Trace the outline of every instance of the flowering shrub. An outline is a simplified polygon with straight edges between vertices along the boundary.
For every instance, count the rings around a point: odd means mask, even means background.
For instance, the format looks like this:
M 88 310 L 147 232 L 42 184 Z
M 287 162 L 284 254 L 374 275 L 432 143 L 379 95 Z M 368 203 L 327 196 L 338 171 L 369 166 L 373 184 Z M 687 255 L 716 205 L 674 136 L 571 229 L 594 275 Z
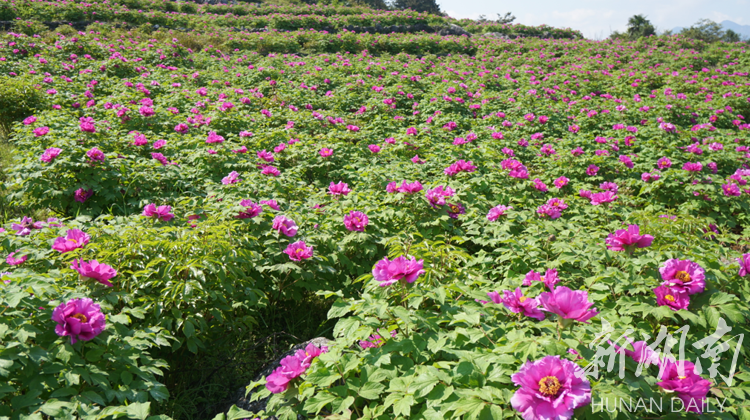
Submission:
M 14 158 L 7 172 L 6 199 L 26 216 L 4 220 L 0 237 L 4 263 L 0 296 L 0 418 L 191 417 L 173 407 L 180 394 L 180 366 L 269 331 L 267 315 L 280 308 L 296 307 L 310 318 L 328 316 L 330 345 L 289 355 L 277 370 L 249 386 L 253 399 L 271 397 L 263 413 L 229 410 L 229 418 L 548 418 L 636 418 L 669 416 L 667 410 L 612 413 L 601 409 L 603 401 L 676 396 L 687 411 L 707 414 L 716 397 L 725 398 L 723 418 L 747 418 L 744 402 L 749 381 L 745 344 L 730 340 L 721 356 L 691 345 L 719 331 L 744 334 L 750 314 L 750 206 L 748 52 L 743 46 L 661 37 L 630 43 L 602 43 L 578 39 L 572 31 L 564 40 L 507 40 L 415 34 L 373 35 L 296 29 L 423 22 L 428 17 L 411 12 L 366 12 L 359 8 L 312 6 L 295 15 L 291 7 L 212 6 L 133 0 L 128 3 L 36 2 L 10 7 L 21 18 L 106 15 L 100 20 L 179 25 L 206 33 L 97 31 L 1 36 L 0 75 L 5 90 L 15 82 L 37 93 L 24 115 L 10 115 Z M 646 346 L 662 333 L 686 338 L 684 353 Z M 608 345 L 621 360 L 619 372 L 598 364 L 597 345 Z M 242 25 L 295 30 L 255 33 L 214 29 Z M 708 368 L 727 377 L 735 365 L 731 386 Z M 265 363 L 254 359 L 248 379 Z M 304 306 L 315 299 L 323 309 Z

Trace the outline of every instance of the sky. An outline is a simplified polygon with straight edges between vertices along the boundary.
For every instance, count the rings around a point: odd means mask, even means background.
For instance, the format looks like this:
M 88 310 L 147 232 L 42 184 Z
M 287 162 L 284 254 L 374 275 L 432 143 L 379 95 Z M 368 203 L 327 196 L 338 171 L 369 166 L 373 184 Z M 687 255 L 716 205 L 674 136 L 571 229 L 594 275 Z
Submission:
M 703 17 L 719 22 L 729 20 L 742 25 L 750 25 L 750 0 L 627 0 L 623 1 L 599 0 L 534 0 L 507 2 L 495 0 L 436 0 L 442 11 L 455 18 L 477 18 L 482 14 L 491 19 L 496 19 L 498 13 L 512 12 L 516 17 L 515 23 L 535 26 L 545 24 L 556 27 L 568 27 L 581 31 L 586 38 L 601 39 L 608 37 L 613 30 L 625 31 L 628 17 L 637 14 L 645 14 L 659 32 L 676 27 L 688 27 Z

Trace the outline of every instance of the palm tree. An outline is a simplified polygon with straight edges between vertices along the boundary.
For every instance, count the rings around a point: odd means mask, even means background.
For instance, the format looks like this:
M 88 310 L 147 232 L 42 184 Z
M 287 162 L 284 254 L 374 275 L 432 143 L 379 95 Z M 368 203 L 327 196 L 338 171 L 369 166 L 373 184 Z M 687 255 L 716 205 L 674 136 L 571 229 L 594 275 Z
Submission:
M 632 16 L 628 19 L 627 29 L 627 33 L 631 39 L 636 39 L 641 37 L 645 37 L 655 35 L 655 29 L 651 22 L 647 19 L 645 15 L 640 14 Z

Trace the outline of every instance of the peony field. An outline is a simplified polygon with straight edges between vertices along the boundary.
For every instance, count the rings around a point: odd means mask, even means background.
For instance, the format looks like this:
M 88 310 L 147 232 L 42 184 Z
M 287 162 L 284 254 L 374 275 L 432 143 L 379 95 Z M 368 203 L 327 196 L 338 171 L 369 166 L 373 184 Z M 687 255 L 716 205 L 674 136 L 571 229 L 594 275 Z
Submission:
M 676 36 L 593 41 L 570 29 L 479 23 L 406 10 L 387 11 L 352 5 L 211 5 L 166 1 L 1 0 L 0 20 L 9 22 L 0 39 L 0 420 L 85 419 L 195 420 L 398 419 L 606 419 L 750 419 L 750 48 L 747 43 L 707 42 Z M 461 35 L 438 32 L 453 23 L 467 31 Z

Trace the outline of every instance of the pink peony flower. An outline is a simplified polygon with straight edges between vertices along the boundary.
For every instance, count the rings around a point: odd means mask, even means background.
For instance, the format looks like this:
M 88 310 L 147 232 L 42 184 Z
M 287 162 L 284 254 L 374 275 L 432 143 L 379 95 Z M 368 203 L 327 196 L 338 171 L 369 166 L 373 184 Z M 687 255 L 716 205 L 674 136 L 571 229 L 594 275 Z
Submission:
M 391 261 L 387 257 L 377 262 L 373 268 L 372 273 L 375 280 L 379 281 L 382 288 L 393 284 L 400 281 L 402 284 L 413 283 L 421 274 L 425 273 L 423 266 L 423 260 L 417 260 L 413 257 L 408 261 L 404 256 L 400 256 Z
M 357 231 L 361 232 L 364 231 L 369 222 L 369 218 L 365 213 L 358 211 L 350 211 L 350 213 L 345 216 L 343 220 L 345 227 L 350 231 Z
M 695 373 L 695 367 L 693 363 L 686 361 L 682 361 L 678 362 L 670 360 L 666 360 L 662 365 L 658 377 L 660 381 L 656 383 L 666 391 L 675 394 L 683 403 L 685 410 L 689 412 L 700 412 L 704 402 L 711 387 L 711 381 L 703 378 L 699 375 Z
M 189 131 L 189 127 L 187 124 L 183 123 L 179 123 L 174 127 L 174 131 L 179 132 L 177 133 L 183 134 L 187 133 Z
M 28 258 L 28 256 L 27 255 L 23 255 L 18 258 L 14 258 L 15 254 L 19 251 L 17 251 L 10 253 L 6 258 L 6 262 L 8 265 L 15 266 L 20 265 L 26 262 Z
M 69 229 L 67 232 L 65 237 L 57 237 L 51 248 L 61 253 L 69 252 L 76 249 L 85 247 L 90 241 L 90 236 L 79 229 Z
M 282 215 L 277 215 L 273 220 L 272 229 L 276 230 L 282 234 L 289 237 L 294 237 L 298 231 L 298 227 L 293 220 Z
M 550 291 L 554 291 L 555 286 L 560 280 L 557 273 L 557 269 L 548 269 L 543 277 L 540 273 L 537 273 L 533 270 L 526 274 L 523 283 L 524 286 L 530 286 L 532 283 L 532 281 L 539 281 L 544 283 L 550 290 Z
M 524 296 L 520 288 L 516 288 L 515 293 L 507 290 L 503 291 L 503 296 L 501 299 L 498 292 L 489 292 L 487 294 L 493 302 L 497 304 L 501 303 L 509 310 L 514 313 L 520 313 L 526 316 L 540 320 L 544 320 L 545 316 L 538 308 L 539 304 L 535 299 Z
M 683 290 L 689 295 L 703 292 L 705 289 L 705 271 L 701 266 L 689 260 L 668 259 L 659 270 L 664 281 L 663 285 Z
M 240 201 L 240 206 L 244 207 L 235 218 L 241 219 L 252 218 L 258 216 L 262 211 L 262 207 L 250 200 L 246 199 Z
M 55 328 L 55 332 L 62 337 L 69 336 L 71 339 L 71 344 L 75 344 L 78 340 L 85 341 L 89 341 L 101 333 L 106 328 L 105 316 L 101 311 L 101 307 L 89 298 L 83 298 L 81 299 L 73 299 L 61 304 L 54 309 L 52 315 L 52 320 L 58 324 Z
M 83 203 L 84 202 L 94 194 L 93 190 L 91 189 L 85 190 L 82 188 L 80 188 L 74 192 L 74 197 L 75 201 Z
M 80 130 L 84 132 L 95 133 L 96 129 L 95 126 L 95 122 L 93 118 L 89 117 L 82 117 L 78 119 L 80 124 L 79 126 Z
M 595 193 L 591 194 L 590 199 L 591 205 L 598 205 L 612 202 L 617 200 L 618 196 L 611 191 L 604 191 L 606 192 Z
M 595 176 L 600 168 L 592 164 L 587 168 L 586 173 L 589 176 Z
M 446 199 L 455 196 L 455 191 L 451 188 L 440 185 L 432 189 L 426 191 L 425 196 L 428 201 L 432 207 L 442 206 L 446 204 Z
M 690 302 L 688 294 L 683 289 L 670 287 L 663 284 L 653 290 L 656 296 L 657 304 L 659 306 L 667 306 L 676 311 L 688 308 Z
M 285 357 L 280 361 L 280 366 L 273 371 L 266 379 L 266 388 L 273 393 L 280 393 L 286 391 L 290 382 L 304 373 L 311 364 L 313 359 L 328 351 L 327 347 L 323 347 L 319 348 L 312 343 L 307 345 L 305 349 L 301 349 L 291 355 Z
M 703 165 L 699 162 L 691 163 L 693 162 L 687 162 L 683 165 L 682 169 L 686 171 L 693 172 L 699 172 L 703 169 Z
M 726 196 L 741 196 L 742 192 L 738 185 L 733 183 L 728 183 L 730 184 L 723 184 L 722 186 L 723 194 Z
M 571 420 L 575 409 L 589 404 L 591 400 L 591 384 L 585 377 L 582 368 L 573 362 L 556 356 L 546 356 L 541 359 L 533 362 L 527 361 L 518 372 L 512 375 L 511 380 L 521 388 L 517 390 L 511 399 L 511 406 L 519 412 L 524 420 Z
M 32 115 L 24 119 L 23 122 L 24 125 L 30 125 L 36 122 L 37 120 L 37 118 L 36 117 Z
M 375 144 L 372 144 L 368 146 L 369 150 L 374 154 L 376 154 L 380 152 L 381 150 L 380 146 Z
M 110 266 L 109 265 L 100 263 L 96 260 L 92 260 L 88 262 L 76 259 L 71 262 L 70 267 L 78 272 L 81 277 L 93 279 L 108 287 L 112 287 L 114 285 L 109 280 L 117 275 L 117 271 Z
M 633 342 L 631 338 L 623 335 L 630 346 L 632 346 L 633 350 L 629 350 L 628 348 L 619 346 L 609 341 L 608 341 L 616 350 L 618 354 L 624 353 L 627 356 L 631 358 L 637 363 L 643 363 L 646 367 L 650 364 L 656 365 L 660 365 L 660 361 L 657 353 L 650 347 L 648 342 L 644 341 Z
M 333 150 L 328 148 L 322 148 L 319 153 L 321 157 L 329 157 L 333 154 Z
M 272 176 L 277 177 L 280 175 L 280 171 L 275 167 L 271 166 L 266 166 L 261 170 L 261 174 L 264 175 Z
M 167 141 L 162 139 L 155 141 L 152 147 L 153 147 L 153 149 L 157 150 L 161 148 L 166 146 L 167 142 Z
M 241 181 L 239 177 L 239 174 L 235 171 L 233 171 L 221 180 L 222 184 L 227 185 L 229 185 L 237 183 Z
M 453 176 L 461 172 L 474 172 L 477 167 L 473 165 L 472 161 L 467 162 L 463 160 L 459 160 L 454 163 L 449 166 L 450 167 L 445 168 L 444 173 L 449 176 Z
M 651 245 L 654 237 L 650 235 L 640 235 L 638 225 L 629 225 L 627 229 L 618 230 L 608 236 L 605 241 L 607 249 L 615 251 L 628 251 L 630 254 L 636 248 L 643 248 Z
M 268 152 L 265 149 L 258 152 L 257 153 L 258 158 L 262 159 L 266 162 L 270 163 L 274 161 L 274 157 L 272 153 Z
M 86 152 L 86 156 L 93 162 L 100 161 L 104 161 L 105 157 L 104 153 L 100 150 L 95 147 Z
M 41 137 L 49 133 L 50 130 L 49 127 L 44 126 L 42 127 L 38 127 L 33 130 L 33 133 L 35 137 Z
M 500 217 L 504 215 L 506 211 L 511 210 L 514 208 L 512 207 L 503 205 L 499 205 L 495 207 L 494 207 L 489 211 L 487 215 L 487 219 L 492 222 L 497 221 Z
M 226 140 L 224 138 L 216 133 L 217 132 L 212 131 L 210 131 L 206 140 L 207 145 L 208 144 L 217 143 L 222 143 Z
M 313 247 L 307 246 L 304 241 L 298 241 L 288 245 L 284 252 L 288 255 L 291 260 L 296 261 L 300 261 L 311 258 L 313 255 Z
M 332 181 L 329 186 L 329 194 L 336 196 L 342 195 L 347 196 L 352 190 L 348 186 L 348 184 L 341 181 L 335 184 Z
M 589 319 L 599 314 L 596 308 L 589 309 L 595 304 L 588 300 L 588 292 L 580 290 L 574 291 L 564 286 L 560 286 L 555 288 L 552 292 L 543 292 L 537 299 L 540 303 L 543 310 L 557 314 L 560 319 L 563 323 L 575 321 L 588 323 Z
M 447 211 L 449 217 L 456 219 L 458 218 L 458 215 L 466 213 L 465 209 L 463 205 L 459 203 L 447 203 L 447 207 L 446 211 Z
M 740 266 L 738 276 L 743 277 L 750 275 L 750 254 L 743 254 L 741 257 L 737 258 L 738 263 L 739 262 Z
M 142 216 L 153 218 L 156 218 L 162 221 L 171 221 L 175 214 L 170 213 L 171 209 L 171 206 L 165 205 L 157 207 L 152 203 L 145 206 L 142 213 Z
M 418 192 L 423 190 L 422 184 L 418 181 L 411 183 L 407 183 L 406 180 L 403 180 L 401 185 L 396 188 L 396 191 L 401 193 L 408 194 L 414 194 Z
M 373 334 L 368 339 L 359 341 L 359 344 L 362 349 L 373 348 L 377 348 L 382 346 L 385 344 L 385 340 L 378 334 Z M 392 338 L 395 338 L 397 333 L 394 329 L 390 334 Z
M 562 177 L 557 178 L 553 183 L 556 188 L 560 189 L 567 185 L 569 181 L 569 179 L 564 176 L 560 176 Z
M 48 163 L 50 163 L 61 153 L 62 149 L 52 147 L 54 148 L 47 148 L 44 153 L 40 156 L 40 161 Z
M 661 157 L 657 162 L 657 166 L 661 169 L 666 169 L 671 167 L 672 163 L 670 159 L 666 157 Z
M 264 200 L 260 201 L 260 204 L 265 205 L 275 210 L 280 210 L 279 206 L 276 200 Z

